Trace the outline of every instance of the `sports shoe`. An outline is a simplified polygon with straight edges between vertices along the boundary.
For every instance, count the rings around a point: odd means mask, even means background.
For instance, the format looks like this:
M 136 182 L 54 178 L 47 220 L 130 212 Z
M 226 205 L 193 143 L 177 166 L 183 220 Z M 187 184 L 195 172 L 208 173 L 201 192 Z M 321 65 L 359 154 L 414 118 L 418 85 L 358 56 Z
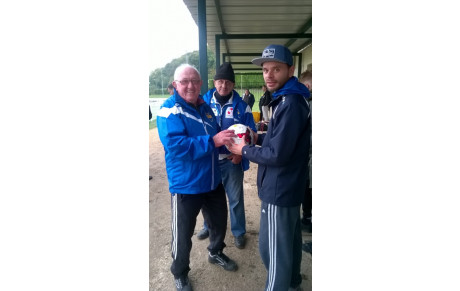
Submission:
M 237 266 L 235 262 L 222 253 L 222 251 L 220 251 L 214 255 L 210 253 L 208 255 L 208 262 L 214 264 L 221 266 L 223 268 L 228 271 L 236 271 L 238 267 Z
M 244 249 L 246 242 L 245 236 L 244 235 L 240 235 L 242 236 L 235 237 L 234 242 L 235 246 L 240 249 Z
M 179 291 L 193 291 L 193 290 L 189 281 L 189 280 L 188 276 L 184 276 L 186 277 L 181 277 L 174 280 L 176 286 L 176 290 Z
M 200 240 L 201 240 L 205 239 L 209 237 L 209 230 L 204 228 L 200 230 L 197 234 L 197 238 Z

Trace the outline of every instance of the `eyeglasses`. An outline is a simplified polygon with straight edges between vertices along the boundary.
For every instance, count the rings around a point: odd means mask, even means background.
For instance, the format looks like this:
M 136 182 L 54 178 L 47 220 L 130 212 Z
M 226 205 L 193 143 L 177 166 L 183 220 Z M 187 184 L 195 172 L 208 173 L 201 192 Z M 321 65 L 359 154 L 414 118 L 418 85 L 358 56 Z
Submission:
M 196 85 L 200 84 L 201 80 L 175 80 L 175 81 L 180 83 L 180 84 L 184 86 L 188 86 L 190 82 L 194 85 Z

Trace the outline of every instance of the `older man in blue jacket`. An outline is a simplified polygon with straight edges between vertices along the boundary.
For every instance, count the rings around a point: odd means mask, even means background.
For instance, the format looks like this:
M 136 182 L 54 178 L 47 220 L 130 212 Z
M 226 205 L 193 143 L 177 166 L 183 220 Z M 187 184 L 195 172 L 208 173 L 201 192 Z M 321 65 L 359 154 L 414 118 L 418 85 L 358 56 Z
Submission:
M 164 102 L 159 111 L 157 118 L 158 133 L 165 150 L 165 156 L 166 168 L 171 196 L 172 220 L 172 240 L 171 244 L 173 261 L 171 267 L 171 271 L 174 277 L 177 290 L 188 291 L 192 290 L 188 275 L 190 268 L 190 253 L 192 245 L 191 239 L 196 225 L 196 218 L 201 209 L 210 229 L 210 242 L 208 246 L 208 262 L 218 265 L 229 271 L 235 271 L 237 267 L 236 263 L 225 255 L 223 251 L 227 225 L 227 205 L 220 172 L 218 166 L 218 147 L 230 143 L 235 134 L 230 130 L 221 130 L 211 109 L 199 95 L 202 80 L 197 69 L 190 65 L 185 64 L 178 67 L 175 71 L 173 85 L 175 87 L 174 94 Z
M 247 126 L 256 131 L 255 124 L 251 109 L 248 104 L 244 102 L 237 92 L 233 89 L 235 84 L 235 75 L 232 67 L 230 63 L 223 63 L 216 71 L 214 78 L 214 88 L 208 91 L 203 97 L 206 103 L 209 104 L 215 115 L 218 123 L 222 129 L 226 129 L 235 124 L 242 124 Z M 249 170 L 249 161 L 239 155 L 235 155 L 229 152 L 227 148 L 224 146 L 219 148 L 219 166 L 221 170 L 223 185 L 227 194 L 230 215 L 231 229 L 234 239 L 234 243 L 237 248 L 242 249 L 245 247 L 246 241 L 245 235 L 246 231 L 246 227 L 243 186 L 244 171 Z M 206 219 L 203 228 L 196 236 L 200 239 L 205 239 L 209 234 Z
M 268 272 L 265 289 L 269 291 L 278 290 L 301 290 L 300 286 L 302 279 L 300 273 L 302 250 L 300 207 L 308 182 L 308 169 L 307 169 L 311 127 L 310 110 L 307 100 L 310 95 L 308 89 L 293 76 L 295 68 L 291 52 L 285 47 L 281 45 L 270 45 L 262 52 L 262 57 L 251 60 L 254 64 L 262 66 L 264 79 L 273 99 L 269 106 L 272 108 L 272 116 L 269 123 L 267 133 L 258 136 L 257 144 L 262 146 L 251 146 L 242 144 L 230 146 L 230 151 L 258 164 L 258 174 L 257 181 L 259 196 L 262 201 L 259 238 L 259 251 L 264 264 Z

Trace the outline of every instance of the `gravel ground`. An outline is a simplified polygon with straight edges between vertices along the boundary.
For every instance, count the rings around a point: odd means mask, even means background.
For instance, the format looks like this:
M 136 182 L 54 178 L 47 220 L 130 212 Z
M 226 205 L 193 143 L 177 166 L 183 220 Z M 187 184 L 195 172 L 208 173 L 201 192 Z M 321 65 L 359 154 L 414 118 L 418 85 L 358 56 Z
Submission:
M 223 251 L 238 264 L 238 270 L 234 272 L 229 272 L 207 262 L 207 250 L 208 240 L 199 241 L 194 234 L 192 240 L 191 261 L 189 277 L 194 291 L 212 291 L 225 290 L 246 291 L 263 290 L 266 278 L 266 271 L 259 254 L 258 245 L 260 200 L 257 195 L 256 177 L 257 173 L 257 164 L 251 163 L 250 170 L 246 171 L 244 181 L 246 220 L 247 226 L 247 243 L 245 249 L 239 249 L 234 246 L 229 221 L 225 242 L 227 246 Z M 149 189 L 149 291 L 172 291 L 176 290 L 170 270 L 171 259 L 170 250 L 171 233 L 170 222 L 170 198 L 164 160 L 164 151 L 156 128 L 150 130 L 149 153 L 150 174 L 154 178 L 150 180 Z M 302 252 L 302 260 L 301 273 L 303 278 L 302 287 L 304 291 L 312 291 L 312 255 Z M 197 219 L 195 234 L 200 230 L 203 220 L 201 213 Z M 303 233 L 303 240 L 312 240 L 311 234 Z

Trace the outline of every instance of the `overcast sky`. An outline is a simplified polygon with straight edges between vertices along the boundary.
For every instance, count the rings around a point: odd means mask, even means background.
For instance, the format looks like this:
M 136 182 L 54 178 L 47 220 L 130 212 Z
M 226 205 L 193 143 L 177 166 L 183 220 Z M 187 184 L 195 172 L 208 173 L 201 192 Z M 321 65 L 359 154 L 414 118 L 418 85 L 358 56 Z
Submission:
M 149 67 L 150 71 L 162 67 L 174 59 L 179 57 L 188 52 L 198 50 L 199 45 L 198 38 L 198 28 L 186 6 L 182 0 L 175 0 L 161 1 L 150 0 L 150 4 L 149 23 L 150 27 L 149 32 L 149 42 L 150 46 L 149 53 Z

